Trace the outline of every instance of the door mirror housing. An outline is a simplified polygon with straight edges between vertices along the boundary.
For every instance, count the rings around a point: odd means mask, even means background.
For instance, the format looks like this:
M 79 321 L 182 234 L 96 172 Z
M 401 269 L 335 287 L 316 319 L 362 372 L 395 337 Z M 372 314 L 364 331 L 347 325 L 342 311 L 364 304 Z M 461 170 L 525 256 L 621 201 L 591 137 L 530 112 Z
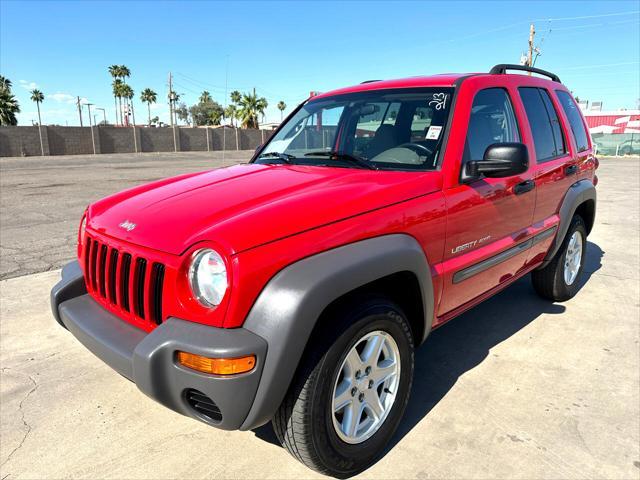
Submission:
M 472 180 L 482 177 L 497 178 L 507 177 L 520 174 L 527 171 L 529 164 L 529 158 L 527 146 L 522 143 L 516 142 L 508 142 L 504 143 L 496 143 L 488 146 L 481 161 L 470 161 L 465 164 L 465 179 Z

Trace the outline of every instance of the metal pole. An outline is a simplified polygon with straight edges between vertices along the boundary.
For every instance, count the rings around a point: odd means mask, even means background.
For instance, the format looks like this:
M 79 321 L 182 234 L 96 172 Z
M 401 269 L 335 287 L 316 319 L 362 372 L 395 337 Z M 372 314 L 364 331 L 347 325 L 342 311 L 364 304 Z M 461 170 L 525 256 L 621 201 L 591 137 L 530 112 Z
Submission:
M 41 126 L 42 128 L 41 121 L 40 108 L 40 104 L 41 103 L 37 102 L 38 113 L 38 117 L 39 123 L 38 122 L 39 137 L 41 149 L 41 155 L 44 156 L 44 151 L 42 133 Z
M 135 127 L 135 123 L 132 127 L 133 132 L 134 146 L 135 153 L 138 153 L 137 139 Z
M 535 29 L 533 24 L 531 24 L 530 27 L 529 43 L 528 54 L 528 58 L 527 63 L 529 67 L 533 66 L 532 58 L 534 41 Z M 527 73 L 530 77 L 533 74 L 530 72 Z
M 94 104 L 88 103 L 87 104 L 88 112 L 90 127 L 92 141 L 93 151 L 94 156 L 96 153 L 95 140 L 94 135 L 93 126 L 91 122 L 91 114 L 90 107 Z
M 210 147 L 209 132 L 209 126 L 206 126 L 205 129 L 206 135 L 207 151 L 210 151 Z

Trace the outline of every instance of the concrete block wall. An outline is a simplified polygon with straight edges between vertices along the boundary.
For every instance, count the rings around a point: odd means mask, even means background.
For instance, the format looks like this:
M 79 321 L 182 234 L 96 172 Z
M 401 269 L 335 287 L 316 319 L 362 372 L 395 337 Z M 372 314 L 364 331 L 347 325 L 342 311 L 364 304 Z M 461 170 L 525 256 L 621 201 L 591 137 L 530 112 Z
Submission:
M 42 130 L 45 155 L 86 155 L 94 153 L 94 142 L 96 154 L 105 153 L 161 152 L 184 151 L 207 151 L 207 134 L 209 138 L 209 150 L 249 150 L 254 149 L 268 139 L 273 131 L 221 128 L 175 128 L 175 145 L 173 128 L 148 128 L 142 127 L 130 128 L 103 126 L 93 128 L 93 138 L 89 127 L 42 126 Z M 30 156 L 41 155 L 38 127 L 28 126 L 2 126 L 0 130 L 0 156 Z

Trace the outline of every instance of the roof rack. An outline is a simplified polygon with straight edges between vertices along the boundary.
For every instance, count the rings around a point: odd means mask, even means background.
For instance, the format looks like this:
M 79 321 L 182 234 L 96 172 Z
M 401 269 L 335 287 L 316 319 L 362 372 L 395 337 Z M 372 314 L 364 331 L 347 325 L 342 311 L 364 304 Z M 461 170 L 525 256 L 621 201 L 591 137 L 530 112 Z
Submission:
M 507 70 L 514 70 L 525 71 L 542 75 L 548 77 L 553 81 L 561 83 L 560 79 L 556 74 L 540 69 L 532 67 L 514 64 L 498 64 L 491 69 L 489 73 L 492 74 L 505 74 Z
M 378 79 L 374 79 L 376 80 L 366 80 L 360 83 L 363 84 L 375 82 L 382 81 Z

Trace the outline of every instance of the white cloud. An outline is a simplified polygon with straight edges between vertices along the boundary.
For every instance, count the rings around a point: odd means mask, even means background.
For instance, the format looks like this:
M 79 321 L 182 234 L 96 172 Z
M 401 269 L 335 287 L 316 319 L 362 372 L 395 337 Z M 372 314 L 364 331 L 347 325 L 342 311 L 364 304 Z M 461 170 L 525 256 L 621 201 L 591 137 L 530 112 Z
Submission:
M 39 87 L 38 86 L 35 82 L 30 82 L 23 80 L 19 80 L 19 85 L 26 90 L 30 91 Z
M 57 92 L 57 93 L 49 95 L 48 98 L 60 103 L 63 103 L 72 104 L 76 102 L 76 97 L 66 93 Z

